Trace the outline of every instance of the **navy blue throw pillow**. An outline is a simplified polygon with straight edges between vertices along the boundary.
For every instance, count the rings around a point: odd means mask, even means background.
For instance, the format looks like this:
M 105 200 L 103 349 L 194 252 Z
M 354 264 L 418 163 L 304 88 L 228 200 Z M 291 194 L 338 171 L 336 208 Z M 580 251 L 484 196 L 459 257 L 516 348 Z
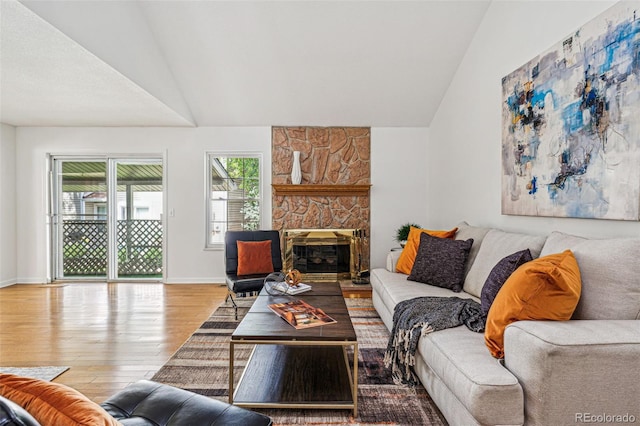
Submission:
M 481 291 L 481 305 L 483 313 L 487 315 L 492 304 L 496 296 L 503 285 L 506 281 L 517 268 L 523 264 L 532 260 L 532 257 L 529 248 L 512 254 L 502 259 L 493 267 L 486 280 Z

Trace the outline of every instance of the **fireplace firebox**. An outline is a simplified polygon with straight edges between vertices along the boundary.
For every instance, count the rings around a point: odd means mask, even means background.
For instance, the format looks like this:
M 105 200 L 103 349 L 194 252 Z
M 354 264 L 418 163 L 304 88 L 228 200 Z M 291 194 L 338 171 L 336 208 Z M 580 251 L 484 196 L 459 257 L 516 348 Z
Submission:
M 303 279 L 311 282 L 332 281 L 344 279 L 354 279 L 358 274 L 362 265 L 362 231 L 355 229 L 293 229 L 284 231 L 283 235 L 284 259 L 284 270 L 297 269 L 303 274 Z

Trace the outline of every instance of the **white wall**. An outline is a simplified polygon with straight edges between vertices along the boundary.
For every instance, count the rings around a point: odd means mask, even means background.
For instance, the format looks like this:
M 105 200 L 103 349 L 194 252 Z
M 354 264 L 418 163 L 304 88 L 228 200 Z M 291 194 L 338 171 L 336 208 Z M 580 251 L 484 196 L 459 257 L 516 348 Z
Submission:
M 427 227 L 431 226 L 427 221 L 427 192 L 424 184 L 427 180 L 427 169 L 424 163 L 427 156 L 428 141 L 430 140 L 429 129 L 425 128 L 372 128 L 371 135 L 371 240 L 371 268 L 384 267 L 389 248 L 400 246 L 394 240 L 396 229 L 401 225 L 409 221 Z
M 265 166 L 263 190 L 263 226 L 269 228 L 271 223 L 271 127 L 216 128 L 17 128 L 17 204 L 20 214 L 17 220 L 17 271 L 18 283 L 41 283 L 47 280 L 48 249 L 46 217 L 47 207 L 47 195 L 46 162 L 47 154 L 165 154 L 167 171 L 167 208 L 175 210 L 175 217 L 166 217 L 166 236 L 167 254 L 166 283 L 197 283 L 224 282 L 223 250 L 205 250 L 205 202 L 204 173 L 205 151 L 242 151 L 261 152 Z M 396 245 L 393 240 L 394 231 L 402 223 L 409 221 L 423 222 L 426 217 L 425 170 L 422 165 L 426 154 L 427 129 L 378 128 L 372 130 L 372 218 L 372 266 L 382 266 L 388 249 Z M 411 170 L 411 177 L 407 179 L 406 170 Z
M 490 226 L 539 234 L 543 234 L 555 230 L 591 237 L 624 236 L 640 236 L 640 226 L 637 222 L 512 216 L 501 215 L 501 78 L 508 74 L 565 37 L 604 11 L 616 2 L 544 2 L 520 1 L 516 2 L 494 1 L 488 10 L 443 100 L 430 128 L 428 156 L 428 189 L 431 201 L 428 205 L 429 226 L 450 227 L 464 219 L 473 225 Z
M 16 129 L 12 126 L 4 124 L 0 124 L 0 287 L 6 286 L 16 283 L 17 274 L 16 251 L 16 198 L 15 194 L 16 172 Z
M 46 282 L 47 274 L 46 192 L 47 188 L 45 172 L 47 154 L 124 154 L 133 153 L 166 155 L 167 181 L 167 208 L 175 210 L 175 216 L 166 218 L 166 283 L 197 283 L 224 282 L 223 250 L 205 250 L 205 151 L 233 151 L 262 152 L 265 176 L 271 176 L 271 130 L 267 127 L 247 127 L 240 128 L 17 128 L 17 183 L 18 203 L 20 214 L 17 222 L 18 236 L 18 281 L 26 283 L 37 283 Z M 271 224 L 271 189 L 269 180 L 265 180 L 263 187 L 264 227 Z

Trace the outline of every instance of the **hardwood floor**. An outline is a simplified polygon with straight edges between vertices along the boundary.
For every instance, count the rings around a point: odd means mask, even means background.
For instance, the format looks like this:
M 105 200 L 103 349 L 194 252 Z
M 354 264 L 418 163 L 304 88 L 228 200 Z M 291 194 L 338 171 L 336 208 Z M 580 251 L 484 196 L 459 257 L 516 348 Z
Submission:
M 48 285 L 16 285 L 0 289 L 0 366 L 20 367 L 54 365 L 72 367 L 53 381 L 71 386 L 97 402 L 101 402 L 130 383 L 142 378 L 150 378 L 225 299 L 226 287 L 222 285 L 170 285 L 143 283 L 67 283 Z
M 96 402 L 101 402 L 131 383 L 143 378 L 151 378 L 155 373 L 226 298 L 225 285 L 197 285 L 137 283 L 65 283 L 48 285 L 16 285 L 0 289 L 0 366 L 24 367 L 35 366 L 67 366 L 71 368 L 54 380 L 75 388 Z M 370 297 L 370 289 L 343 288 L 344 297 Z

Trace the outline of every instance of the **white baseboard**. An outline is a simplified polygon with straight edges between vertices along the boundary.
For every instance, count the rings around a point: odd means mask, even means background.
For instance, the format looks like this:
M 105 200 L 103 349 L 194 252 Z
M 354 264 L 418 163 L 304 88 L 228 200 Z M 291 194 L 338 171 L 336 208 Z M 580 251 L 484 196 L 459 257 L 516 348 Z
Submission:
M 176 278 L 168 279 L 163 281 L 164 284 L 213 284 L 226 285 L 226 281 L 224 277 L 212 277 L 210 278 Z M 36 284 L 40 285 L 47 284 L 47 282 L 40 279 L 32 278 L 20 278 L 10 280 L 0 281 L 0 288 L 9 286 L 14 285 L 18 283 L 23 284 Z
M 19 278 L 21 277 L 17 278 L 17 283 L 24 284 L 37 284 L 41 285 L 49 283 L 50 282 L 45 279 L 37 278 Z
M 0 288 L 7 287 L 18 283 L 16 279 L 9 279 L 11 280 L 6 280 L 0 281 Z
M 165 279 L 163 282 L 166 284 L 216 284 L 225 285 L 226 281 L 224 277 L 219 277 L 197 278 L 181 278 L 177 278 Z

